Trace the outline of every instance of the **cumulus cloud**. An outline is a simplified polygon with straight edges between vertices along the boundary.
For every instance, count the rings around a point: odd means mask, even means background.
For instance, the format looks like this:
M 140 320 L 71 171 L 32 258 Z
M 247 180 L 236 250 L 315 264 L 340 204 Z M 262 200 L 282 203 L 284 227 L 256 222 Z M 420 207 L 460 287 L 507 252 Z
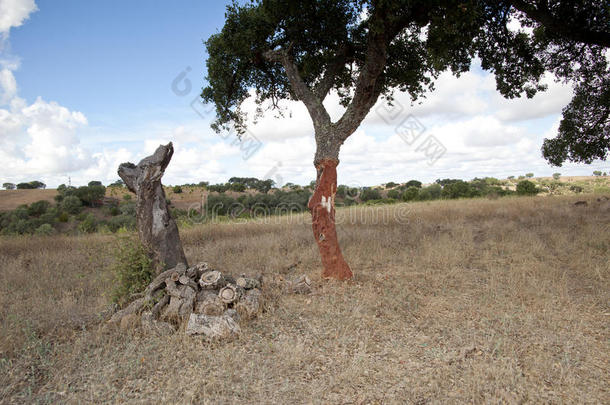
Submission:
M 37 7 L 34 0 L 0 0 L 0 35 L 5 39 L 8 37 L 10 29 L 14 27 L 20 27 L 29 16 L 29 15 L 37 10 Z

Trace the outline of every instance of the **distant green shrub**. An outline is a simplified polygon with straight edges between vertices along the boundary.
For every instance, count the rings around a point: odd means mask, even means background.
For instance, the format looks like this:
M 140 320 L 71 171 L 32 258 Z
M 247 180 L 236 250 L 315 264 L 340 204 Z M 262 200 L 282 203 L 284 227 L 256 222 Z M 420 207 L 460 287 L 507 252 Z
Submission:
M 40 200 L 29 205 L 28 210 L 28 211 L 29 216 L 39 216 L 47 212 L 51 205 L 48 201 L 44 200 Z
M 114 286 L 111 295 L 112 302 L 117 304 L 122 307 L 131 301 L 133 294 L 140 293 L 145 289 L 152 280 L 154 273 L 152 261 L 143 245 L 136 239 L 129 237 L 120 237 L 116 246 L 114 255 L 116 260 L 112 270 L 114 277 Z
M 97 228 L 97 221 L 93 214 L 89 214 L 79 223 L 78 227 L 79 231 L 86 233 L 91 233 L 96 232 Z
M 535 184 L 533 182 L 526 180 L 522 180 L 517 184 L 516 191 L 518 195 L 536 195 L 539 191 Z
M 436 184 L 431 184 L 430 186 L 422 188 L 419 193 L 419 199 L 422 200 L 433 200 L 438 199 L 441 197 L 442 187 L 438 184 L 434 183 Z
M 35 234 L 40 235 L 50 235 L 54 233 L 54 229 L 51 224 L 46 223 L 41 225 L 35 230 Z
M 417 200 L 420 192 L 419 188 L 415 186 L 409 186 L 404 192 L 401 197 L 403 201 L 412 201 Z
M 60 208 L 64 211 L 70 214 L 76 214 L 80 212 L 82 206 L 82 202 L 80 198 L 74 195 L 66 196 L 60 204 Z
M 366 188 L 364 189 L 363 189 L 360 195 L 360 199 L 365 202 L 367 201 L 374 200 L 379 200 L 381 199 L 381 195 L 379 191 L 379 190 L 371 188 Z
M 400 199 L 400 191 L 395 189 L 393 189 L 388 191 L 387 196 L 389 198 L 397 200 Z
M 173 187 L 172 191 L 176 194 L 182 193 L 183 190 L 182 190 L 181 186 L 177 185 Z

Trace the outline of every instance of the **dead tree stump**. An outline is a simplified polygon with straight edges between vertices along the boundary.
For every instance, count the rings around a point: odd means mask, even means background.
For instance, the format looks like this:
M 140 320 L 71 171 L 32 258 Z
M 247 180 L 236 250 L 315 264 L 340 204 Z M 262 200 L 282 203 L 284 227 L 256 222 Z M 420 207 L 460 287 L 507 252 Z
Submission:
M 158 271 L 162 271 L 162 266 L 166 268 L 172 268 L 181 263 L 186 264 L 187 262 L 180 239 L 177 226 L 170 214 L 161 181 L 164 172 L 170 161 L 174 151 L 172 143 L 165 145 L 160 145 L 154 154 L 143 159 L 136 166 L 132 163 L 124 163 L 119 166 L 118 173 L 130 191 L 136 194 L 136 207 L 137 225 L 139 237 L 144 246 L 148 249 L 153 257 L 153 261 Z

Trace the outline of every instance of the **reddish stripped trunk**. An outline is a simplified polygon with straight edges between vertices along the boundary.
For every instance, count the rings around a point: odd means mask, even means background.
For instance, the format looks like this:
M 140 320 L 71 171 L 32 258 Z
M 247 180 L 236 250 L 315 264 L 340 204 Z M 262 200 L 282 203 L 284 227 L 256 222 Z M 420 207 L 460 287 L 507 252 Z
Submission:
M 343 280 L 349 279 L 353 277 L 353 273 L 344 259 L 338 243 L 337 235 L 335 225 L 335 195 L 337 187 L 337 178 L 336 167 L 338 164 L 338 160 L 330 159 L 321 159 L 316 162 L 317 176 L 317 181 L 315 191 L 309 202 L 308 206 L 312 215 L 312 225 L 314 236 L 318 245 L 323 265 L 322 277 Z

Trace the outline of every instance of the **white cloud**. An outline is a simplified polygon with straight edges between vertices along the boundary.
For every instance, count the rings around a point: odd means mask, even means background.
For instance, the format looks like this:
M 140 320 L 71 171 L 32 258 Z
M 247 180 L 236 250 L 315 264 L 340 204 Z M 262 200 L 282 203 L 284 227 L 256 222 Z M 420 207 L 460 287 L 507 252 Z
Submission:
M 14 76 L 11 70 L 5 68 L 0 70 L 0 105 L 3 105 L 7 103 L 16 96 L 17 92 L 17 84 Z
M 25 20 L 29 17 L 29 15 L 37 10 L 37 7 L 34 0 L 0 0 L 0 35 L 7 37 L 11 28 L 21 26 Z
M 524 97 L 510 100 L 503 98 L 499 93 L 494 92 L 491 105 L 497 117 L 504 121 L 522 121 L 544 117 L 560 113 L 565 106 L 569 103 L 573 95 L 572 87 L 566 84 L 556 82 L 548 75 L 543 79 L 543 83 L 549 85 L 547 90 L 539 93 L 531 99 Z

